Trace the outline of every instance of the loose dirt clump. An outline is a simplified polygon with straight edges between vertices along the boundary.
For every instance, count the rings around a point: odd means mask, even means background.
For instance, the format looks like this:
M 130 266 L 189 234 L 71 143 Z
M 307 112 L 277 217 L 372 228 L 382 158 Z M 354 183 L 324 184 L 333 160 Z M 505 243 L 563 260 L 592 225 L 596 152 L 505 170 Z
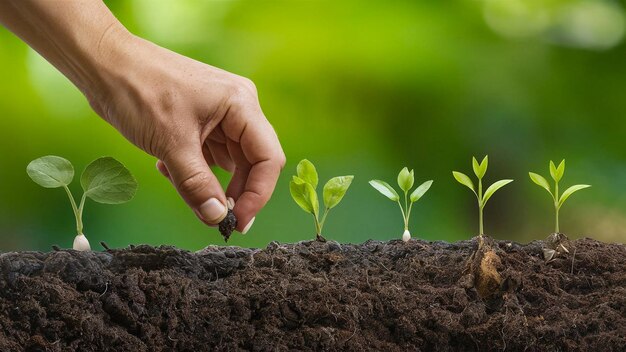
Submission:
M 546 262 L 541 240 L 525 245 L 504 241 L 487 240 L 480 252 L 476 240 L 453 243 L 414 241 L 370 241 L 357 245 L 315 241 L 286 244 L 272 243 L 262 250 L 211 246 L 194 253 L 170 247 L 138 246 L 126 249 L 91 252 L 62 251 L 5 253 L 0 255 L 0 351 L 234 351 L 241 350 L 264 351 L 310 350 L 347 351 L 623 351 L 626 347 L 626 246 L 583 239 L 570 242 L 576 253 L 563 253 Z

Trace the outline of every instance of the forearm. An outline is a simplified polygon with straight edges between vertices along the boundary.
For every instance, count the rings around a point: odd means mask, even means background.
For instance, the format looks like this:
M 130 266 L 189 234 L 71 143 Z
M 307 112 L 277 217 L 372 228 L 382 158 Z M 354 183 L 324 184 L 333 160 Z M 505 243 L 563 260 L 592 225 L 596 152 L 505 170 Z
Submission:
M 40 0 L 0 0 L 0 22 L 36 50 L 67 77 L 92 101 L 99 90 L 95 88 L 103 85 L 112 63 L 111 43 L 117 38 L 124 37 L 127 32 L 102 1 L 96 0 L 54 1 Z

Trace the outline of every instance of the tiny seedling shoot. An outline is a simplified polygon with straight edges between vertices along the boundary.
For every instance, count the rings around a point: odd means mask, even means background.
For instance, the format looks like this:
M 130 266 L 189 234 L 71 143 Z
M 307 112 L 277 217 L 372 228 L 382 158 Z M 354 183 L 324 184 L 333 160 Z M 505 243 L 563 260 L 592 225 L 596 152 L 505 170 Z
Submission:
M 414 170 L 409 171 L 405 166 L 398 175 L 397 182 L 404 195 L 404 207 L 402 204 L 401 198 L 393 187 L 384 181 L 378 180 L 372 180 L 369 182 L 371 186 L 392 201 L 397 202 L 400 208 L 404 222 L 404 232 L 401 239 L 405 242 L 409 241 L 411 237 L 409 230 L 409 221 L 413 203 L 420 199 L 429 189 L 433 182 L 432 180 L 426 181 L 416 188 L 409 196 L 409 192 L 414 183 Z
M 57 156 L 44 156 L 29 163 L 27 167 L 27 173 L 34 182 L 45 188 L 56 188 L 63 187 L 67 194 L 75 216 L 77 234 L 73 243 L 73 250 L 86 251 L 90 250 L 89 242 L 83 233 L 83 225 L 82 216 L 86 198 L 90 198 L 97 202 L 107 204 L 119 204 L 127 202 L 133 198 L 137 189 L 137 182 L 130 172 L 118 161 L 110 157 L 103 157 L 95 160 L 88 165 L 83 172 L 80 179 L 81 186 L 84 191 L 78 206 L 68 186 L 72 182 L 74 175 L 74 168 L 68 160 Z
M 488 165 L 488 156 L 485 156 L 480 165 L 475 157 L 472 158 L 473 171 L 478 179 L 478 188 L 475 187 L 471 179 L 466 175 L 460 172 L 454 171 L 452 172 L 455 179 L 460 183 L 468 187 L 476 195 L 478 203 L 479 213 L 479 235 L 481 239 L 484 234 L 483 219 L 483 210 L 487 202 L 497 190 L 514 181 L 509 179 L 497 181 L 487 188 L 483 195 L 482 179 L 486 173 Z
M 290 182 L 290 192 L 295 202 L 305 211 L 313 215 L 314 219 L 317 240 L 322 242 L 326 241 L 322 235 L 322 230 L 328 214 L 332 208 L 338 205 L 347 191 L 354 177 L 353 175 L 333 177 L 327 182 L 323 188 L 323 199 L 325 210 L 323 215 L 320 221 L 319 202 L 316 190 L 318 183 L 318 175 L 315 166 L 308 160 L 304 158 L 297 166 L 297 174 Z
M 536 173 L 530 172 L 529 173 L 530 178 L 534 183 L 543 188 L 551 195 L 555 210 L 555 233 L 560 233 L 559 222 L 559 213 L 560 209 L 566 200 L 574 193 L 580 190 L 590 187 L 590 185 L 582 184 L 572 186 L 567 189 L 559 196 L 559 182 L 563 177 L 565 170 L 565 160 L 562 160 L 557 168 L 552 160 L 549 163 L 549 168 L 550 174 L 554 182 L 554 190 L 552 190 L 550 185 L 544 177 Z

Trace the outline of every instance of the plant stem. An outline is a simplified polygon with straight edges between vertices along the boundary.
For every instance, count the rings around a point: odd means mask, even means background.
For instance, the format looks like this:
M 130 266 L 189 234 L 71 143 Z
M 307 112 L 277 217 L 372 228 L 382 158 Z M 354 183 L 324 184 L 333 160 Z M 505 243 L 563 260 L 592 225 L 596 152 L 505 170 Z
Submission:
M 79 234 L 83 234 L 83 223 L 82 219 L 83 211 L 86 199 L 86 193 L 83 193 L 78 209 L 78 218 L 79 230 L 78 228 Z
M 330 210 L 331 209 L 325 208 L 324 214 L 320 223 L 319 227 L 320 235 L 322 230 L 327 216 Z
M 557 206 L 556 211 L 556 216 L 555 218 L 556 220 L 555 233 L 559 233 L 559 209 Z
M 74 198 L 71 192 L 67 186 L 63 186 L 69 199 L 75 216 L 76 222 L 77 233 L 78 235 L 82 234 L 82 230 L 83 226 L 82 225 L 81 216 L 75 202 Z M 81 210 L 80 212 L 82 212 L 82 201 L 81 204 Z
M 413 203 L 414 202 L 410 202 L 407 213 L 407 226 L 408 228 L 408 223 L 410 220 L 410 216 Z
M 316 234 L 318 237 L 321 236 L 321 228 L 320 224 L 316 215 L 313 215 L 314 219 L 315 226 L 316 230 Z
M 479 235 L 483 235 L 484 234 L 483 223 L 483 213 L 482 194 L 482 181 L 483 180 L 479 179 L 479 190 L 478 195 L 479 215 Z
M 555 214 L 555 233 L 559 233 L 559 212 L 560 208 L 558 203 L 559 199 L 559 192 L 558 183 L 559 182 L 555 181 L 555 192 L 554 196 Z
M 407 216 L 406 218 L 405 213 L 400 201 L 398 199 L 398 202 L 397 202 L 399 206 L 400 207 L 404 222 L 405 226 L 405 230 L 408 230 L 408 225 Z

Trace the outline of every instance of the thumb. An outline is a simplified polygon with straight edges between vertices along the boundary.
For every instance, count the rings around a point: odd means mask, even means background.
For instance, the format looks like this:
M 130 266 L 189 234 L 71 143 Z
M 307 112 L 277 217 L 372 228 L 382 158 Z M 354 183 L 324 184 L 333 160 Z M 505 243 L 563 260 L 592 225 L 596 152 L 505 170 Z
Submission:
M 227 216 L 226 198 L 224 192 L 218 180 L 211 170 L 204 157 L 201 149 L 187 148 L 189 149 L 181 149 L 170 152 L 163 160 L 171 178 L 172 182 L 180 195 L 202 221 L 209 225 L 216 225 Z

